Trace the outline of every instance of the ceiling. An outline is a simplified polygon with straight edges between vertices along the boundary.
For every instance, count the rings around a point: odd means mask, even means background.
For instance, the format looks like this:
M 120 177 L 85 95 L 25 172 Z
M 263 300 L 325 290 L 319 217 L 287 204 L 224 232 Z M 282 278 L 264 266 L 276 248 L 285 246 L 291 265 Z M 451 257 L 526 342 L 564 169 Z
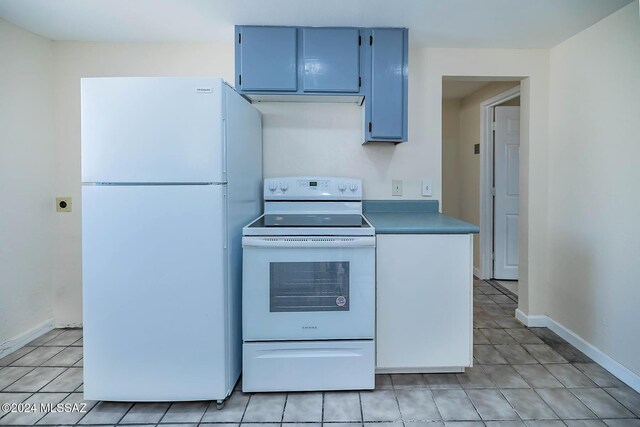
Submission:
M 549 48 L 590 26 L 633 0 L 348 0 L 0 0 L 0 17 L 15 24 L 52 40 L 69 40 L 127 42 L 199 42 L 229 41 L 233 38 L 233 24 L 293 25 L 324 26 L 378 26 L 409 27 L 412 44 L 437 47 L 502 48 Z
M 469 81 L 449 80 L 443 79 L 442 95 L 443 99 L 461 99 L 481 89 L 491 83 L 490 81 Z

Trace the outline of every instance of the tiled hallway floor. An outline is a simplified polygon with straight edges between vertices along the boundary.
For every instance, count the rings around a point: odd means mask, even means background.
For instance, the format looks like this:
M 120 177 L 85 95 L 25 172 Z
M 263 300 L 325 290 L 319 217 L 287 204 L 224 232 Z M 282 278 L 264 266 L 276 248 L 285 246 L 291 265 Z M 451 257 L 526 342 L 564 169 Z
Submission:
M 428 423 L 428 427 L 452 426 L 469 427 L 516 427 L 525 425 L 532 427 L 615 427 L 640 426 L 640 395 L 619 381 L 598 365 L 547 329 L 526 329 L 514 318 L 515 300 L 487 282 L 475 281 L 474 286 L 474 351 L 475 365 L 463 374 L 433 374 L 377 375 L 376 391 L 355 392 L 245 394 L 236 389 L 221 412 L 215 409 L 215 402 L 160 403 L 139 403 L 87 402 L 86 413 L 0 413 L 0 424 L 27 425 L 154 425 L 160 423 L 164 427 L 173 424 L 192 426 L 214 423 L 221 427 L 251 424 L 255 427 L 275 427 L 282 423 L 287 427 L 316 427 L 321 423 L 337 427 L 341 423 L 352 425 L 375 423 L 381 427 L 410 427 Z M 57 329 L 0 360 L 0 403 L 82 403 L 82 331 Z

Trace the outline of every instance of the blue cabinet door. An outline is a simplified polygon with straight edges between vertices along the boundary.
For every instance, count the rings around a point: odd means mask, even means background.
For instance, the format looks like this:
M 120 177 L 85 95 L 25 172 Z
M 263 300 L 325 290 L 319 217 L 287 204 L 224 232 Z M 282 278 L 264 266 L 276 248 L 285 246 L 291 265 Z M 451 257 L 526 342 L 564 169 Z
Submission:
M 407 102 L 408 52 L 407 29 L 371 29 L 371 53 L 370 98 L 365 107 L 371 110 L 367 132 L 368 140 L 375 140 L 400 142 L 407 140 Z
M 337 92 L 356 93 L 360 91 L 360 35 L 358 29 L 350 28 L 302 28 L 302 57 L 303 67 L 302 72 L 303 92 Z
M 284 92 L 297 90 L 297 29 L 293 27 L 276 27 L 243 26 L 237 27 L 236 42 L 236 87 L 242 91 L 279 91 Z

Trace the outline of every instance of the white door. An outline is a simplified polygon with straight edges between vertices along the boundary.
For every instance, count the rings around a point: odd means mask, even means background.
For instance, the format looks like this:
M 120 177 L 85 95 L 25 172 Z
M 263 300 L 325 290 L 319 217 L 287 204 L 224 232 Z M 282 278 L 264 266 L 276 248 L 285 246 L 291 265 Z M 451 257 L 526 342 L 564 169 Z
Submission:
M 495 107 L 494 162 L 494 184 L 495 188 L 494 211 L 494 278 L 509 280 L 518 280 L 519 239 L 519 168 L 520 128 L 520 107 L 510 106 L 508 107 Z
M 222 110 L 222 80 L 215 78 L 86 78 L 81 80 L 81 92 L 82 182 L 143 183 L 185 183 L 224 182 Z
M 84 364 L 84 394 L 89 400 L 137 401 L 209 400 L 225 398 L 229 387 L 224 368 L 228 365 L 225 341 L 225 317 L 224 208 L 223 201 L 224 185 L 83 186 L 82 239 L 83 276 Z

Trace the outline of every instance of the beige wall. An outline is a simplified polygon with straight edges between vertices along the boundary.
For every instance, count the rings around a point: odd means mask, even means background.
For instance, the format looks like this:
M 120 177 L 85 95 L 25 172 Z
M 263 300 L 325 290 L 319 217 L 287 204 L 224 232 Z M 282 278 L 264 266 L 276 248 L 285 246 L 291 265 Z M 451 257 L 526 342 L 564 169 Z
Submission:
M 539 123 L 536 129 L 547 126 L 544 120 L 546 92 L 547 51 L 538 50 L 436 49 L 415 49 L 410 52 L 409 141 L 403 144 L 361 144 L 361 108 L 354 104 L 320 104 L 274 103 L 256 104 L 264 114 L 264 175 L 315 174 L 357 176 L 364 178 L 364 197 L 371 199 L 391 199 L 391 179 L 404 179 L 404 199 L 420 199 L 420 178 L 433 178 L 434 199 L 441 199 L 441 87 L 443 75 L 531 76 L 539 94 L 535 96 L 533 120 Z M 56 253 L 54 280 L 56 321 L 58 325 L 76 325 L 81 323 L 80 186 L 79 78 L 89 76 L 195 75 L 219 75 L 231 81 L 233 77 L 233 45 L 189 44 L 150 44 L 55 42 L 56 131 L 56 148 L 59 162 L 55 184 L 57 193 L 71 194 L 75 199 L 75 213 L 59 218 L 56 227 L 56 244 L 64 244 L 64 249 Z
M 0 19 L 0 102 L 0 209 L 0 355 L 10 340 L 18 340 L 31 330 L 52 321 L 52 299 L 51 294 L 54 209 L 53 189 L 54 169 L 54 146 L 52 110 L 53 95 L 51 73 L 53 61 L 51 42 Z
M 638 6 L 636 2 L 551 50 L 412 48 L 410 53 L 409 142 L 400 145 L 384 144 L 360 145 L 361 110 L 356 105 L 266 104 L 258 106 L 264 113 L 264 166 L 266 175 L 303 173 L 363 176 L 365 198 L 390 198 L 390 179 L 405 179 L 404 199 L 420 199 L 419 180 L 425 176 L 433 179 L 435 199 L 440 199 L 446 174 L 442 175 L 443 134 L 442 76 L 476 76 L 522 78 L 521 93 L 520 309 L 526 314 L 548 314 L 638 373 L 638 333 L 629 314 L 640 302 L 637 285 L 639 255 L 635 225 L 640 212 L 636 195 L 638 144 L 638 44 Z M 15 186 L 2 185 L 4 200 L 11 199 L 13 205 L 3 205 L 0 300 L 0 312 L 0 338 L 15 336 L 51 317 L 51 297 L 46 288 L 52 280 L 55 292 L 54 311 L 58 326 L 81 324 L 79 78 L 87 76 L 218 75 L 233 80 L 233 44 L 154 44 L 49 42 L 0 21 L 0 53 L 15 60 L 3 61 L 0 69 L 2 182 L 16 182 Z M 74 213 L 54 215 L 52 205 L 54 194 L 74 196 Z M 461 132 L 458 139 L 473 145 Z
M 54 42 L 55 65 L 54 76 L 55 95 L 56 153 L 58 161 L 55 183 L 55 193 L 69 195 L 74 198 L 74 211 L 70 214 L 57 216 L 55 226 L 55 241 L 56 245 L 54 278 L 55 318 L 57 326 L 73 326 L 82 324 L 81 247 L 80 101 L 80 78 L 99 76 L 220 76 L 228 80 L 233 80 L 233 44 L 218 45 L 208 44 L 147 44 L 68 42 Z
M 458 164 L 459 174 L 459 218 L 476 225 L 480 225 L 480 154 L 474 154 L 474 145 L 480 143 L 480 129 L 481 103 L 520 84 L 518 82 L 493 82 L 461 100 L 459 117 Z M 479 235 L 474 235 L 474 267 L 480 268 L 480 242 Z
M 460 99 L 443 99 L 442 108 L 442 190 L 441 209 L 443 213 L 456 217 L 460 217 L 460 166 L 458 161 L 459 151 L 460 104 Z
M 638 312 L 640 305 L 640 234 L 638 230 L 640 215 L 640 119 L 640 23 L 638 5 L 636 1 L 551 50 L 550 81 L 549 207 L 549 251 L 545 261 L 549 274 L 548 286 L 542 291 L 543 299 L 542 312 L 562 324 L 636 374 L 640 376 L 640 334 Z

